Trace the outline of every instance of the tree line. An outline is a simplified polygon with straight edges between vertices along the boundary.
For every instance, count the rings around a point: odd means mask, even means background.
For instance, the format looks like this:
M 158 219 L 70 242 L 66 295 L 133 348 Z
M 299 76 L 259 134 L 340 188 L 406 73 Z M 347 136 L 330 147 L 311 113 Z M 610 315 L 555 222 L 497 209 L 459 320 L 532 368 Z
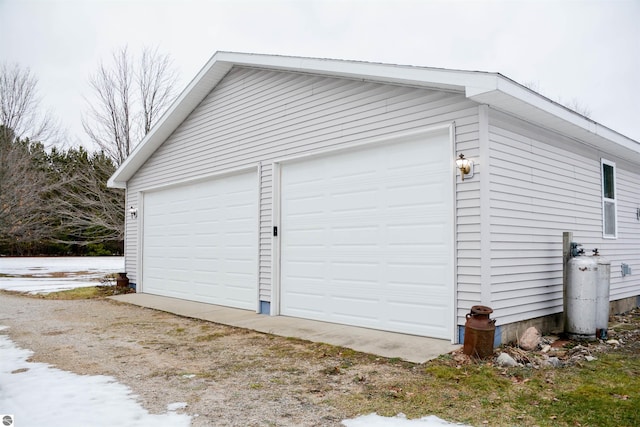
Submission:
M 124 190 L 106 187 L 107 180 L 141 140 L 174 98 L 177 78 L 169 57 L 147 47 L 138 58 L 134 58 L 125 47 L 113 53 L 110 63 L 101 63 L 96 73 L 88 79 L 92 94 L 82 118 L 83 126 L 88 139 L 97 149 L 91 150 L 81 146 L 70 146 L 50 113 L 42 111 L 37 90 L 37 80 L 26 67 L 0 64 L 0 255 L 103 255 L 120 254 L 123 250 L 125 210 Z

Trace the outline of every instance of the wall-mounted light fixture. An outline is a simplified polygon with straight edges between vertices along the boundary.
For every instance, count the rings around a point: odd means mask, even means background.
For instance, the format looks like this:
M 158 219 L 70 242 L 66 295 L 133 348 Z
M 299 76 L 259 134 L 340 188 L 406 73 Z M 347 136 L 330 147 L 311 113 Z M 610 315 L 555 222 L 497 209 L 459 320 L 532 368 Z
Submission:
M 137 208 L 135 208 L 132 206 L 131 206 L 128 211 L 129 214 L 132 219 L 136 219 L 138 213 Z
M 464 157 L 464 154 L 460 154 L 458 158 L 456 159 L 456 163 L 457 167 L 460 171 L 461 180 L 464 181 L 466 174 L 469 178 L 473 177 L 474 169 L 474 165 L 473 161 Z

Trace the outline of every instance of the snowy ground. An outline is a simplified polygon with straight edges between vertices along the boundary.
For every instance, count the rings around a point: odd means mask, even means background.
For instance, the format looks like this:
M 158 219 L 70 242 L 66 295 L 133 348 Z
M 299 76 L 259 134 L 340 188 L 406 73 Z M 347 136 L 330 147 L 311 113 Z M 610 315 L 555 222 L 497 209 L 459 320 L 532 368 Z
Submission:
M 113 378 L 105 376 L 83 376 L 57 369 L 43 363 L 28 362 L 31 351 L 18 348 L 7 336 L 0 334 L 0 415 L 10 415 L 16 426 L 40 426 L 61 427 L 78 426 L 109 427 L 117 425 L 131 427 L 186 427 L 190 425 L 191 416 L 172 412 L 187 407 L 183 402 L 176 402 L 168 405 L 166 414 L 150 414 L 135 401 L 135 397 L 129 388 L 116 382 Z M 342 422 L 347 427 L 433 427 L 454 425 L 432 415 L 418 420 L 408 420 L 401 415 L 391 418 L 371 414 Z M 0 330 L 6 328 L 0 325 Z
M 12 415 L 14 424 L 4 424 L 24 427 L 51 426 L 119 426 L 136 427 L 155 426 L 174 427 L 190 426 L 191 416 L 172 412 L 186 408 L 184 403 L 178 401 L 167 406 L 167 414 L 151 415 L 136 402 L 136 397 L 129 388 L 106 376 L 86 376 L 60 370 L 43 363 L 28 362 L 31 351 L 19 348 L 5 335 L 0 333 L 0 417 L 6 414 Z M 34 293 L 43 293 L 72 288 L 97 285 L 106 274 L 124 271 L 124 259 L 120 257 L 88 257 L 24 258 L 0 257 L 0 289 Z M 347 427 L 438 427 L 459 425 L 450 423 L 433 416 L 415 420 L 408 420 L 401 414 L 396 417 L 382 417 L 375 414 L 370 414 L 341 422 Z M 0 331 L 6 327 L 0 325 Z
M 174 427 L 186 427 L 190 425 L 191 417 L 173 412 L 159 415 L 150 414 L 136 402 L 129 388 L 116 382 L 113 378 L 105 376 L 83 376 L 57 369 L 43 363 L 28 362 L 31 351 L 18 348 L 6 335 L 0 335 L 0 414 L 8 414 L 13 416 L 15 426 L 66 426 L 86 426 L 105 427 L 110 426 L 153 427 L 159 426 Z M 179 409 L 183 406 L 176 402 L 170 409 Z
M 34 293 L 44 293 L 75 288 L 101 285 L 100 281 L 108 274 L 124 271 L 124 257 L 0 257 L 0 289 Z

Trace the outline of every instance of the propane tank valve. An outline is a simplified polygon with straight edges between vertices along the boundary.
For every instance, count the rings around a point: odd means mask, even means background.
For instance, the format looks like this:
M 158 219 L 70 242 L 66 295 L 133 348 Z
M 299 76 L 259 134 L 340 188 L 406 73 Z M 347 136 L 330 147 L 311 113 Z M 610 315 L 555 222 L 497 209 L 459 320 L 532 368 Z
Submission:
M 570 256 L 572 257 L 576 257 L 585 253 L 583 249 L 579 249 L 577 248 L 582 246 L 583 245 L 575 242 L 571 242 L 570 251 Z

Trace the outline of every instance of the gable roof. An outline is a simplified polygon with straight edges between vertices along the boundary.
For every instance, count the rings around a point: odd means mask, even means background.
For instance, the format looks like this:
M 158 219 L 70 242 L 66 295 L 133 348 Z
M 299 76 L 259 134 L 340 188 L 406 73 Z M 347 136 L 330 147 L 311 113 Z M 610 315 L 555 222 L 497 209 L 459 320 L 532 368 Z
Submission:
M 126 188 L 126 183 L 156 150 L 177 128 L 234 66 L 307 73 L 332 77 L 355 79 L 366 81 L 439 89 L 464 93 L 467 98 L 556 131 L 564 135 L 634 162 L 640 163 L 640 143 L 595 122 L 529 89 L 498 73 L 481 72 L 327 59 L 226 52 L 216 52 L 141 142 L 108 180 L 108 187 Z

